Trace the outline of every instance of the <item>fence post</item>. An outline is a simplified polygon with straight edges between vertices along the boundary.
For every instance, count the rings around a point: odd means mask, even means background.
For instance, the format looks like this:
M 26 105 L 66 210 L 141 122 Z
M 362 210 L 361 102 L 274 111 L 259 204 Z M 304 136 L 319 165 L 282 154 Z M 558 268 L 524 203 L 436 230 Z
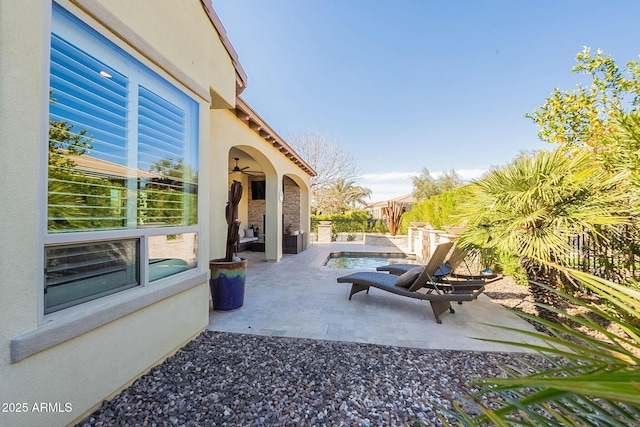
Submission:
M 331 221 L 320 221 L 318 225 L 318 243 L 331 243 L 332 239 L 332 228 Z

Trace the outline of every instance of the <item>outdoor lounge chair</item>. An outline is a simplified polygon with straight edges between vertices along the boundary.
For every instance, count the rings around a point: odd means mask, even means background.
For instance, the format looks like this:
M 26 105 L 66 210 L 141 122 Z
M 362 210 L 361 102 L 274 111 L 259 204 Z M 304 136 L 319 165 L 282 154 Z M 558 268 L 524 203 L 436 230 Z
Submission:
M 454 243 L 444 243 L 437 246 L 426 266 L 417 267 L 400 276 L 390 274 L 382 272 L 359 272 L 337 278 L 337 283 L 352 283 L 349 299 L 356 293 L 363 291 L 369 292 L 370 286 L 399 295 L 417 299 L 429 301 L 437 323 L 442 323 L 440 315 L 447 311 L 455 313 L 450 301 L 462 302 L 475 300 L 484 290 L 484 285 L 476 283 L 469 285 L 464 283 L 458 284 L 444 284 L 433 281 L 433 276 L 445 259 Z
M 471 270 L 465 260 L 468 252 L 458 247 L 455 247 L 447 261 L 440 266 L 434 274 L 434 278 L 438 281 L 446 281 L 451 278 L 459 280 L 461 279 L 465 280 L 484 281 L 485 284 L 500 279 L 504 276 L 495 273 L 475 275 L 471 274 Z M 376 271 L 384 271 L 396 275 L 401 275 L 415 267 L 420 266 L 420 264 L 410 263 L 394 263 L 376 267 Z M 469 274 L 461 274 L 456 271 L 461 264 L 464 264 Z

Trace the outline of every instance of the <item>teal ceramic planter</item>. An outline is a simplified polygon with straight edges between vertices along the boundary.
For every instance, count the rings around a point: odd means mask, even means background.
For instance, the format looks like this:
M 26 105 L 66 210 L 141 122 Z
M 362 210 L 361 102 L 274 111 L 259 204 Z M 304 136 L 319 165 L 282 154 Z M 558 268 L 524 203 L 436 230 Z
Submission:
M 223 311 L 234 310 L 239 308 L 243 305 L 244 299 L 246 269 L 247 265 L 247 259 L 242 259 L 239 261 L 228 262 L 220 259 L 210 261 L 209 266 L 211 274 L 210 283 L 209 281 L 214 310 Z

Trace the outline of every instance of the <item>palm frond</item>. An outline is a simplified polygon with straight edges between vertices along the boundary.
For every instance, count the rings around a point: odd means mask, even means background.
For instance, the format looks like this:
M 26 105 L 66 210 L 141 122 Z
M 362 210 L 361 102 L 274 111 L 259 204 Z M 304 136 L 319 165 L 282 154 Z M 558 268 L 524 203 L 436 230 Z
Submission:
M 455 405 L 456 413 L 446 412 L 463 426 L 493 425 L 598 426 L 621 426 L 638 425 L 640 410 L 640 343 L 637 328 L 626 327 L 631 334 L 624 338 L 613 334 L 586 315 L 571 315 L 563 311 L 549 307 L 567 318 L 576 325 L 603 333 L 606 339 L 600 340 L 582 332 L 575 327 L 555 323 L 532 316 L 519 313 L 522 317 L 541 323 L 550 330 L 551 335 L 514 328 L 500 328 L 518 331 L 527 336 L 540 340 L 540 344 L 486 340 L 505 343 L 538 352 L 556 362 L 549 367 L 539 368 L 529 363 L 526 370 L 510 367 L 504 370 L 508 378 L 487 378 L 474 382 L 482 388 L 467 399 L 474 402 L 480 412 L 478 416 L 469 416 L 462 413 L 461 406 Z M 571 277 L 609 302 L 618 301 L 617 307 L 631 315 L 637 314 L 640 306 L 640 292 L 582 272 L 566 271 Z M 625 326 L 619 318 L 596 308 L 574 297 L 552 290 L 561 296 L 621 327 Z M 482 403 L 489 401 L 500 408 L 491 410 Z

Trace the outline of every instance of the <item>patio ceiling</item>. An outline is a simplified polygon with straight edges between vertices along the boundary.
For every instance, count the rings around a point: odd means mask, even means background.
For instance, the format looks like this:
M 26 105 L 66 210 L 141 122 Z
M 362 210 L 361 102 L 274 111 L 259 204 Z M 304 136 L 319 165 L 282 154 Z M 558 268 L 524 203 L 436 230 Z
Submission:
M 229 152 L 229 172 L 231 173 L 236 164 L 235 158 L 238 158 L 238 165 L 246 175 L 256 177 L 263 177 L 264 175 L 263 169 L 261 165 L 254 158 L 244 151 L 240 149 L 236 148 L 232 148 Z

